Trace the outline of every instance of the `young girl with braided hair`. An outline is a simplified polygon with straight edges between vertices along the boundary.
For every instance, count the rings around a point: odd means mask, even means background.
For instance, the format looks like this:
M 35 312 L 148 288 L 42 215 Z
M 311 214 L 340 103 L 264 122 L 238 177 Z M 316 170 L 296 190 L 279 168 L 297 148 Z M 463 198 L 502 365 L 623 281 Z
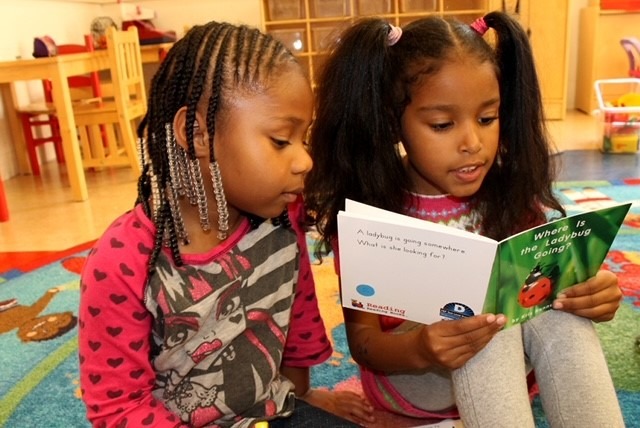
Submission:
M 493 11 L 470 25 L 433 16 L 412 22 L 401 30 L 377 18 L 362 19 L 343 32 L 324 65 L 317 87 L 316 114 L 310 140 L 314 168 L 308 176 L 305 189 L 307 208 L 315 217 L 326 250 L 333 250 L 338 273 L 337 216 L 347 198 L 395 212 L 472 231 L 498 240 L 545 222 L 547 218 L 566 214 L 552 191 L 553 173 L 538 81 L 528 37 L 516 20 L 503 13 Z M 552 427 L 620 427 L 624 425 L 617 399 L 593 322 L 611 320 L 620 304 L 621 294 L 614 273 L 602 270 L 593 277 L 563 292 L 553 303 L 554 308 L 526 322 L 503 330 L 504 314 L 482 314 L 473 317 L 424 325 L 350 309 L 344 310 L 348 341 L 352 355 L 361 367 L 363 388 L 374 406 L 413 417 L 461 417 L 465 427 L 534 427 L 527 377 L 533 369 L 546 415 Z M 496 42 L 492 46 L 482 37 L 491 28 Z
M 327 359 L 332 351 L 318 308 L 303 227 L 304 211 L 300 200 L 305 176 L 312 166 L 305 139 L 311 121 L 313 106 L 311 87 L 296 59 L 281 43 L 253 28 L 213 22 L 192 28 L 169 52 L 152 81 L 148 110 L 138 129 L 142 167 L 136 205 L 110 226 L 91 251 L 82 274 L 79 341 L 80 381 L 89 421 L 95 426 L 144 427 L 248 427 L 265 420 L 273 427 L 347 427 L 370 421 L 372 409 L 365 399 L 353 393 L 310 390 L 309 367 Z

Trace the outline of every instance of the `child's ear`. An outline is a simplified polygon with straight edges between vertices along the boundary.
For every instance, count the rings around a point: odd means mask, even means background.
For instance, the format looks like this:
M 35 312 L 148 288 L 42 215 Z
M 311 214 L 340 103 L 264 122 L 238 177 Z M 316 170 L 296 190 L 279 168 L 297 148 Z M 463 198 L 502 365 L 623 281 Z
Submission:
M 196 120 L 193 124 L 188 124 L 186 118 L 187 107 L 183 106 L 177 111 L 174 117 L 173 128 L 175 137 L 178 144 L 186 150 L 188 150 L 187 135 L 187 126 L 194 126 L 194 147 L 196 155 L 199 158 L 209 156 L 209 151 L 207 145 L 205 119 L 196 111 Z

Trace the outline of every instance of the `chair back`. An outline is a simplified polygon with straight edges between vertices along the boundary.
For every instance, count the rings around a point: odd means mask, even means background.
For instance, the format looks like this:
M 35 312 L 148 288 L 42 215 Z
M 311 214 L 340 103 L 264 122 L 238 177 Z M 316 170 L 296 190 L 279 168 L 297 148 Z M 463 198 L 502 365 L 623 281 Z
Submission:
M 95 71 L 85 75 L 72 76 L 68 78 L 68 85 L 70 89 L 72 100 L 76 100 L 92 98 L 102 98 L 99 73 Z M 63 44 L 57 46 L 57 54 L 60 55 L 90 52 L 94 51 L 93 37 L 90 35 L 84 35 L 84 44 Z M 44 98 L 47 103 L 53 103 L 52 84 L 50 80 L 43 80 Z
M 620 43 L 625 51 L 627 55 L 629 62 L 629 77 L 640 77 L 640 40 L 634 37 L 628 37 L 620 40 Z
M 107 47 L 115 102 L 119 111 L 125 111 L 135 105 L 142 109 L 141 113 L 136 111 L 135 116 L 146 114 L 147 102 L 145 84 L 139 39 L 136 27 L 132 26 L 125 31 L 121 31 L 113 27 L 107 29 Z
M 110 166 L 130 166 L 136 175 L 140 173 L 136 145 L 135 126 L 147 112 L 147 104 L 140 45 L 137 28 L 131 26 L 125 32 L 109 26 L 106 35 L 106 41 L 111 79 L 112 83 L 107 90 L 103 84 L 103 102 L 74 108 L 74 114 L 80 142 L 84 168 L 100 168 Z

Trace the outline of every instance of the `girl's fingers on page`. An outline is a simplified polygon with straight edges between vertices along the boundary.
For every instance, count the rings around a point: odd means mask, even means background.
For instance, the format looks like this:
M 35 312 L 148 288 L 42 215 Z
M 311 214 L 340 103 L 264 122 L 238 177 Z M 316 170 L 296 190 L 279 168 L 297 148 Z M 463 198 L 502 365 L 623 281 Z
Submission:
M 558 299 L 560 299 L 593 295 L 604 290 L 609 290 L 615 292 L 619 292 L 618 279 L 614 273 L 604 270 L 600 270 L 592 277 L 581 283 L 575 285 L 564 290 L 558 295 Z
M 460 320 L 435 323 L 424 329 L 423 334 L 424 345 L 433 364 L 450 369 L 454 369 L 459 367 L 481 350 L 502 328 L 504 316 L 499 317 L 482 316 Z
M 617 281 L 617 277 L 613 273 L 601 270 L 593 277 L 584 282 L 573 287 L 560 294 L 553 304 L 554 309 L 558 309 L 591 319 L 594 321 L 607 321 L 613 318 L 620 305 L 623 296 Z
M 446 359 L 443 358 L 442 365 L 443 366 L 450 370 L 454 370 L 461 367 L 487 345 L 493 336 L 491 335 L 480 340 L 462 345 L 451 350 Z
M 567 299 L 562 302 L 561 310 L 580 316 L 591 319 L 593 321 L 598 322 L 609 321 L 613 319 L 621 303 L 621 298 L 615 298 L 611 300 L 601 302 L 597 304 L 594 303 L 594 299 L 590 296 L 568 299 Z
M 476 316 L 448 321 L 442 321 L 432 324 L 432 326 L 438 326 L 438 333 L 443 336 L 457 336 L 485 329 L 493 330 L 502 328 L 506 322 L 505 316 L 501 314 L 497 315 L 493 314 L 483 314 Z

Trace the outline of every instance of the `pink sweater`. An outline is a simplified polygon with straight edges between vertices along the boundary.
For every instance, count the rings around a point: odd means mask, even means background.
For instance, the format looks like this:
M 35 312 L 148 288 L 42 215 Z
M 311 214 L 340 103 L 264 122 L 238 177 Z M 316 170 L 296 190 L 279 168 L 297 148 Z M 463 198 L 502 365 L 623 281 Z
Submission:
M 90 253 L 82 273 L 79 334 L 80 381 L 89 420 L 96 426 L 163 427 L 190 426 L 246 427 L 256 420 L 287 414 L 293 409 L 293 384 L 279 374 L 279 366 L 308 367 L 328 359 L 332 351 L 318 308 L 304 233 L 297 224 L 303 207 L 298 203 L 289 213 L 293 228 L 274 227 L 269 221 L 252 231 L 246 222 L 223 243 L 205 254 L 183 255 L 184 266 L 177 268 L 166 248 L 160 253 L 153 276 L 147 276 L 147 264 L 153 244 L 154 227 L 140 206 L 118 218 L 107 230 Z

